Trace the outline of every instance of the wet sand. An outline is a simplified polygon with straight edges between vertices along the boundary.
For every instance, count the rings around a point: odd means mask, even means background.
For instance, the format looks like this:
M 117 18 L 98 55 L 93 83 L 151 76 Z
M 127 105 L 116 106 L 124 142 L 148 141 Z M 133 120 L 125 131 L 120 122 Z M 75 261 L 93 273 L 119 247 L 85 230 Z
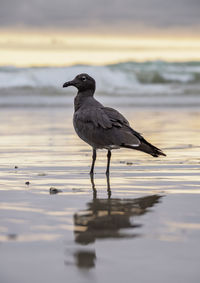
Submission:
M 199 282 L 200 278 L 199 266 L 200 258 L 199 240 L 200 234 L 200 132 L 200 112 L 195 108 L 188 109 L 166 108 L 162 109 L 118 107 L 129 120 L 134 128 L 143 133 L 145 137 L 165 152 L 167 157 L 157 159 L 139 152 L 127 150 L 113 150 L 110 179 L 108 181 L 104 173 L 106 168 L 106 151 L 99 151 L 95 171 L 94 180 L 90 180 L 91 149 L 76 136 L 72 127 L 72 108 L 13 108 L 1 109 L 0 118 L 0 196 L 0 278 L 2 283 L 69 282 L 77 283 L 82 282 L 167 282 Z M 61 190 L 57 193 L 49 191 L 51 187 Z M 110 181 L 110 190 L 107 186 Z

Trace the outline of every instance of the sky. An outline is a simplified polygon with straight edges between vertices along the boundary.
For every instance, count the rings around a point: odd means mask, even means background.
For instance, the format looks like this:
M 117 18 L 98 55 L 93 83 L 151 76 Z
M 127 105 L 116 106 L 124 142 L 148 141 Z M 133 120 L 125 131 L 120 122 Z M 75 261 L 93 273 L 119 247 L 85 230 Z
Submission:
M 5 28 L 8 27 L 28 27 L 36 28 L 40 27 L 45 28 L 63 29 L 80 31 L 95 32 L 95 28 L 100 32 L 117 32 L 116 27 L 121 32 L 129 34 L 141 30 L 148 33 L 148 30 L 162 30 L 176 28 L 193 32 L 197 32 L 200 25 L 200 0 L 122 0 L 55 0 L 19 0 L 15 1 L 11 0 L 1 0 L 0 19 L 0 26 Z
M 77 63 L 85 63 L 102 64 L 100 63 L 128 60 L 132 60 L 141 61 L 158 59 L 165 60 L 200 60 L 199 50 L 200 10 L 200 0 L 101 0 L 19 0 L 15 1 L 11 0 L 0 0 L 0 50 L 1 54 L 0 65 L 9 64 L 20 65 L 56 64 L 61 65 Z M 157 50 L 160 45 L 161 49 Z

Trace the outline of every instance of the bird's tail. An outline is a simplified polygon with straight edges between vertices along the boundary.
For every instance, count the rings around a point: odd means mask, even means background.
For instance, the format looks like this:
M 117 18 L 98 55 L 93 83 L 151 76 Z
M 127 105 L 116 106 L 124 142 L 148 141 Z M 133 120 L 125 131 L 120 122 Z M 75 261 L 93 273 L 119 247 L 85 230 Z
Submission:
M 136 147 L 131 145 L 126 145 L 125 143 L 122 147 L 138 150 L 144 152 L 153 156 L 153 157 L 157 157 L 161 155 L 164 156 L 166 156 L 166 154 L 160 149 L 154 146 L 148 142 L 142 137 L 142 140 L 140 140 L 141 142 L 140 146 Z

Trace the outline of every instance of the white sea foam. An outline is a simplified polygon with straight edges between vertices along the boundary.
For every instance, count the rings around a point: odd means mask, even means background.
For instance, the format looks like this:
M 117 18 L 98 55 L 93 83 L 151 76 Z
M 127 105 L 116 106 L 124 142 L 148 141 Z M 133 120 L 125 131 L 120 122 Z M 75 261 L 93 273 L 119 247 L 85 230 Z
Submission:
M 107 98 L 115 96 L 119 102 L 122 96 L 125 102 L 130 103 L 134 97 L 134 101 L 145 101 L 146 97 L 146 103 L 154 98 L 155 102 L 159 100 L 164 102 L 167 96 L 168 101 L 173 104 L 175 100 L 175 96 L 181 96 L 180 102 L 191 100 L 193 96 L 198 101 L 200 94 L 200 62 L 178 63 L 169 63 L 156 61 L 156 62 L 137 63 L 133 62 L 122 63 L 105 66 L 89 66 L 79 65 L 67 67 L 35 67 L 27 68 L 5 67 L 0 67 L 0 101 L 1 105 L 28 104 L 33 105 L 38 103 L 44 105 L 66 103 L 68 99 L 63 95 L 77 92 L 71 88 L 62 90 L 63 83 L 74 78 L 78 73 L 87 73 L 96 79 L 97 86 L 97 94 Z

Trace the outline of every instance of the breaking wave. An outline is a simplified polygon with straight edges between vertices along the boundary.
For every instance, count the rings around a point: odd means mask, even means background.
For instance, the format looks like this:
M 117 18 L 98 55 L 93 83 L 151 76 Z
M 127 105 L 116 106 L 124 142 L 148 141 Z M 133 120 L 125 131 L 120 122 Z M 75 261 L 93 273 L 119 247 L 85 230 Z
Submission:
M 111 65 L 101 66 L 78 65 L 66 67 L 39 67 L 21 68 L 8 66 L 4 67 L 0 67 L 0 103 L 7 104 L 11 103 L 11 95 L 12 97 L 12 103 L 22 101 L 32 104 L 36 99 L 42 101 L 45 105 L 45 97 L 50 97 L 51 103 L 55 104 L 62 95 L 63 97 L 66 93 L 74 95 L 75 91 L 71 88 L 63 90 L 62 86 L 64 82 L 73 79 L 78 73 L 87 73 L 96 79 L 97 87 L 97 94 L 107 97 L 115 96 L 119 98 L 130 97 L 128 98 L 138 97 L 142 98 L 147 97 L 159 97 L 165 99 L 166 95 L 173 97 L 177 95 L 188 96 L 199 96 L 200 92 L 200 62 L 172 63 L 159 61 L 141 63 L 131 62 L 120 63 Z M 41 100 L 37 97 L 43 97 Z

